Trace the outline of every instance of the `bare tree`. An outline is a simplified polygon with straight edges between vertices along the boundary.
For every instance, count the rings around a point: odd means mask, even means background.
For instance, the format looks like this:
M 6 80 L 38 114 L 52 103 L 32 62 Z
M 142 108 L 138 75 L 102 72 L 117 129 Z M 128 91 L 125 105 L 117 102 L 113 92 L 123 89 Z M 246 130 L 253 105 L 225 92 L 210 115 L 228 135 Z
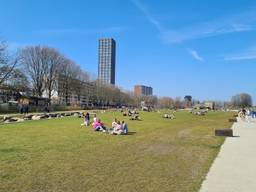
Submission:
M 24 48 L 21 52 L 21 59 L 22 64 L 26 67 L 29 78 L 31 80 L 32 86 L 33 91 L 35 96 L 41 97 L 43 93 L 44 87 L 44 83 L 45 75 L 44 71 L 45 67 L 42 60 L 42 51 L 41 53 L 42 48 L 40 46 L 37 46 L 33 47 L 28 47 Z
M 133 106 L 135 102 L 134 99 L 135 97 L 130 93 L 126 93 L 120 89 L 120 88 L 113 85 L 102 84 L 101 82 L 97 82 L 96 85 L 96 90 L 95 97 L 97 98 L 95 103 L 101 106 L 117 106 L 126 105 Z
M 29 77 L 32 82 L 33 92 L 34 90 L 35 95 L 41 97 L 45 91 L 45 93 L 50 100 L 52 96 L 56 87 L 58 72 L 62 63 L 64 62 L 64 58 L 59 52 L 59 51 L 53 48 L 48 47 L 34 46 L 30 46 L 32 47 L 27 47 L 22 50 L 21 54 L 22 58 L 22 62 L 26 68 L 28 72 Z
M 76 89 L 74 91 L 77 96 L 77 97 L 79 101 L 81 100 L 81 96 L 88 96 L 88 92 L 87 92 L 88 90 L 86 84 L 88 81 L 89 83 L 89 74 L 85 71 L 84 71 L 79 67 L 81 66 L 76 65 L 73 70 L 74 70 L 74 74 L 72 75 L 76 75 L 73 77 L 77 80 L 73 87 Z
M 7 53 L 7 44 L 5 42 L 1 41 L 0 44 L 0 87 L 9 77 L 10 79 L 11 74 L 17 65 L 18 63 L 18 57 L 15 57 L 13 60 Z
M 28 80 L 26 76 L 22 70 L 18 68 L 17 68 L 13 70 L 9 77 L 1 86 L 2 87 L 7 90 L 14 91 L 20 91 L 24 92 L 29 90 L 29 84 Z
M 135 103 L 133 97 L 133 92 L 127 92 L 121 91 L 120 94 L 120 103 L 121 105 L 130 106 L 134 106 Z
M 160 108 L 172 108 L 174 104 L 174 102 L 172 98 L 168 97 L 163 97 L 158 99 L 158 104 Z
M 61 65 L 64 61 L 64 57 L 55 49 L 47 47 L 43 47 L 41 50 L 41 54 L 42 58 L 41 58 L 44 69 L 44 84 L 45 90 L 49 99 L 51 99 L 52 95 L 54 94 L 54 90 L 56 90 L 57 78 L 59 70 Z
M 58 92 L 59 96 L 63 97 L 65 101 L 66 106 L 67 105 L 69 104 L 69 100 L 68 99 L 70 95 L 71 80 L 72 74 L 72 67 L 74 64 L 71 60 L 67 59 L 62 63 L 60 70 L 60 74 L 59 72 L 58 79 L 59 83 L 58 84 Z
M 174 101 L 174 108 L 178 109 L 181 108 L 182 104 L 181 99 L 180 97 L 176 97 Z
M 60 71 L 58 75 L 58 94 L 59 96 L 64 98 L 65 102 L 66 105 L 70 105 L 70 99 L 69 99 L 72 95 L 76 95 L 78 98 L 79 101 L 80 99 L 80 98 L 83 86 L 82 88 L 81 78 L 80 80 L 79 77 L 81 74 L 81 68 L 71 60 L 69 59 L 64 59 L 63 63 L 61 64 Z

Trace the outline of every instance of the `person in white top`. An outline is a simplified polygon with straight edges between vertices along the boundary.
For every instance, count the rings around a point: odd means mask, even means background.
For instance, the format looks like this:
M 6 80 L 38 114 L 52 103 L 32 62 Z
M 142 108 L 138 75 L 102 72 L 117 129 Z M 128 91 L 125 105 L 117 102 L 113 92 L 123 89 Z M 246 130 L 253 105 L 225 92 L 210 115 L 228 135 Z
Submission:
M 121 135 L 123 132 L 123 128 L 121 123 L 119 122 L 121 121 L 117 121 L 117 125 L 112 129 L 114 130 L 110 132 L 110 134 L 117 135 Z
M 114 129 L 117 125 L 117 120 L 116 117 L 112 123 L 112 129 Z
M 94 114 L 93 122 L 96 123 L 97 121 L 97 116 L 98 115 Z

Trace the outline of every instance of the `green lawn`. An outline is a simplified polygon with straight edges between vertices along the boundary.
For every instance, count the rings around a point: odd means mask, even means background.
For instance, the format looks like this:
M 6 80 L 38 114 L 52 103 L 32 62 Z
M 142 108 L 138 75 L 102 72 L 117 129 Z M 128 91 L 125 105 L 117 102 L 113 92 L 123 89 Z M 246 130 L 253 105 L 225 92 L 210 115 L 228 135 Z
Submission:
M 132 135 L 122 136 L 115 136 L 97 132 L 85 127 L 81 128 L 82 119 L 72 117 L 59 119 L 32 121 L 16 124 L 0 125 L 0 192 L 7 192 L 71 192 L 94 192 L 98 191 L 107 192 L 123 192 L 152 191 L 161 192 L 170 191 L 185 192 L 198 191 L 202 182 L 219 150 L 225 138 L 213 137 L 215 128 L 222 128 L 232 126 L 227 120 L 232 117 L 232 113 L 212 112 L 203 117 L 195 116 L 185 112 L 177 112 L 175 120 L 162 119 L 160 114 L 156 112 L 146 113 L 141 113 L 142 121 L 129 121 L 127 117 L 122 117 L 121 113 L 113 112 L 101 113 L 97 114 L 109 128 L 113 117 L 126 120 Z

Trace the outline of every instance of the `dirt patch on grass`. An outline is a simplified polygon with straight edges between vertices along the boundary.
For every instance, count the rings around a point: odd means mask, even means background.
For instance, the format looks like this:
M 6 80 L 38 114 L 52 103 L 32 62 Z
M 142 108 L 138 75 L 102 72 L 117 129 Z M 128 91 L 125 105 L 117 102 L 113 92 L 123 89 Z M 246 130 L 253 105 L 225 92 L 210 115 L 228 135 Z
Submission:
M 192 130 L 190 129 L 184 129 L 186 130 L 182 130 L 178 132 L 177 137 L 178 138 L 186 138 L 191 136 Z
M 142 148 L 142 150 L 148 153 L 150 153 L 158 155 L 166 155 L 171 153 L 174 152 L 174 151 L 176 147 L 172 145 L 168 144 L 151 144 L 147 145 L 144 145 Z

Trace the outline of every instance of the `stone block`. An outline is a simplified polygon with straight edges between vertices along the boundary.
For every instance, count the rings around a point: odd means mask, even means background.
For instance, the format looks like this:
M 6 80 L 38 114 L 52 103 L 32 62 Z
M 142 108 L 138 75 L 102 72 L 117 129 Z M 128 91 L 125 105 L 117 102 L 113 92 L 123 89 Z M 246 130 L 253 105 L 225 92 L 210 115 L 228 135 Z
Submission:
M 216 129 L 215 132 L 215 136 L 220 136 L 233 137 L 233 130 L 231 129 Z

